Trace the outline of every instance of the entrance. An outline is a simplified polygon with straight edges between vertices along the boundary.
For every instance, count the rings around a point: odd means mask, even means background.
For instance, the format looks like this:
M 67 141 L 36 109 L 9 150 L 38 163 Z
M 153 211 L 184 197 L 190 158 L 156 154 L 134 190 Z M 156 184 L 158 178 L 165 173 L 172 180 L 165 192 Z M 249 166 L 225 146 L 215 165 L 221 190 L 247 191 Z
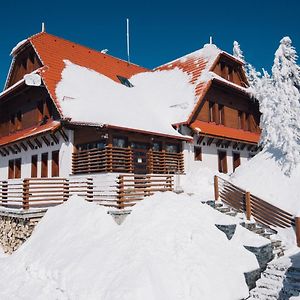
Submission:
M 137 174 L 146 174 L 147 172 L 147 154 L 149 147 L 149 145 L 148 144 L 136 142 L 132 142 L 131 145 L 131 146 L 133 153 L 133 161 L 134 173 Z

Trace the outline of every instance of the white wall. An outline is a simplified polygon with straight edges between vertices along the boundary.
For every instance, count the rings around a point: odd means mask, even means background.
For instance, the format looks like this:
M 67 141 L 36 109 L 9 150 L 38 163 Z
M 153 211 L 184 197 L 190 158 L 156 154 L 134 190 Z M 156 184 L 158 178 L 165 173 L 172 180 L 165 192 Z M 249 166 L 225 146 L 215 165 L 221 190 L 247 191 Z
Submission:
M 185 171 L 188 172 L 190 167 L 194 160 L 194 145 L 198 146 L 202 148 L 202 158 L 201 165 L 210 168 L 211 170 L 218 171 L 218 150 L 225 151 L 227 155 L 227 161 L 228 173 L 233 173 L 233 153 L 235 152 L 240 153 L 240 159 L 241 165 L 250 159 L 251 155 L 253 155 L 257 152 L 249 151 L 247 150 L 247 146 L 242 150 L 238 148 L 234 150 L 232 146 L 230 146 L 228 148 L 222 147 L 217 147 L 214 141 L 209 147 L 207 144 L 207 139 L 209 138 L 204 138 L 200 145 L 197 145 L 197 138 L 199 137 L 194 137 L 194 143 L 188 143 L 184 142 L 184 155 Z
M 21 152 L 14 154 L 10 154 L 4 157 L 0 156 L 0 180 L 4 180 L 8 178 L 8 166 L 9 160 L 21 158 L 22 162 L 21 169 L 21 178 L 31 177 L 31 161 L 32 155 L 38 155 L 38 177 L 41 177 L 41 154 L 48 152 L 48 177 L 51 177 L 51 165 L 52 151 L 56 151 L 59 150 L 59 165 L 60 177 L 67 177 L 71 173 L 72 163 L 73 141 L 73 131 L 69 130 L 65 130 L 65 133 L 68 135 L 69 141 L 65 142 L 61 135 L 58 134 L 56 135 L 59 140 L 59 143 L 48 146 L 47 147 L 43 141 L 41 148 L 31 150 L 29 146 L 27 151 L 25 151 L 21 148 Z

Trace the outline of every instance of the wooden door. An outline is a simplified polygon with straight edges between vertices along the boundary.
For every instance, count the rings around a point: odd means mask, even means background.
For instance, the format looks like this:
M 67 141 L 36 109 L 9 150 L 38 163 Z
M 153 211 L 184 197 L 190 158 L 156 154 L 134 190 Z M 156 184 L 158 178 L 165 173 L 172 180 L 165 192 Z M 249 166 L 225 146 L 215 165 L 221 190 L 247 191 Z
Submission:
M 133 161 L 134 173 L 137 174 L 146 174 L 147 172 L 147 154 L 149 147 L 149 145 L 144 143 L 132 142 L 131 145 L 131 147 L 133 151 Z
M 233 155 L 233 171 L 235 171 L 235 170 L 239 165 L 240 167 L 240 153 L 238 153 L 234 152 Z
M 218 151 L 218 164 L 219 172 L 222 173 L 226 173 L 228 172 L 227 167 L 227 158 L 226 151 Z

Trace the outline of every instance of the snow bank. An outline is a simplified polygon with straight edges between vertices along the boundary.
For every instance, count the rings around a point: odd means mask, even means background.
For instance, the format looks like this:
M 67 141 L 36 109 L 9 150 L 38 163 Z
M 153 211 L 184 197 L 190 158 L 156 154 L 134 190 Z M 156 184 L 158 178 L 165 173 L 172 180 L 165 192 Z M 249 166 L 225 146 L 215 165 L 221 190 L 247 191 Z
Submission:
M 280 155 L 275 151 L 268 151 L 264 150 L 258 154 L 248 162 L 242 165 L 232 174 L 231 179 L 233 183 L 247 190 L 266 201 L 292 214 L 297 215 L 300 211 L 300 192 L 299 188 L 300 176 L 300 166 L 297 167 L 290 176 L 285 175 L 280 164 Z
M 112 80 L 107 77 L 92 70 L 74 64 L 69 61 L 65 61 L 65 68 L 62 73 L 62 79 L 58 84 L 56 88 L 56 93 L 66 117 L 71 117 L 73 121 L 88 123 L 106 124 L 118 126 L 127 128 L 136 129 L 176 136 L 182 136 L 170 125 L 186 120 L 195 105 L 194 86 L 189 83 L 189 76 L 178 69 L 167 71 L 160 71 L 143 73 L 133 76 L 130 80 L 134 87 L 129 88 Z
M 135 206 L 132 213 L 121 226 L 117 226 L 103 208 L 84 201 L 75 196 L 63 205 L 50 209 L 38 225 L 31 238 L 15 253 L 11 257 L 0 260 L 1 273 L 0 290 L 0 298 L 9 300 L 24 299 L 61 299 L 142 300 L 179 299 L 183 300 L 204 299 L 241 299 L 247 296 L 248 292 L 243 273 L 257 268 L 258 264 L 254 255 L 244 248 L 242 239 L 237 236 L 234 241 L 228 241 L 224 233 L 218 230 L 215 225 L 221 214 L 191 197 L 168 192 L 150 197 Z

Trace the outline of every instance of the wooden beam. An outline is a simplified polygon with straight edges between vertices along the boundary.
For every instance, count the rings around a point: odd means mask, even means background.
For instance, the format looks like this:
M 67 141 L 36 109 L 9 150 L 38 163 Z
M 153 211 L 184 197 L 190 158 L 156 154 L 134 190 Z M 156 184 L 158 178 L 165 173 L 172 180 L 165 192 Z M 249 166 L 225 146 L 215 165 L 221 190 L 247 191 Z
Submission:
M 48 140 L 46 136 L 42 136 L 42 138 L 44 142 L 47 146 L 50 146 L 50 141 Z
M 50 135 L 55 144 L 58 144 L 59 143 L 59 139 L 56 137 L 55 133 L 54 133 L 50 134 Z
M 231 142 L 231 141 L 228 140 L 225 144 L 225 147 L 228 148 L 230 146 Z
M 233 149 L 236 149 L 238 146 L 238 142 L 235 142 L 233 145 Z
M 6 155 L 0 148 L 0 152 L 1 156 L 6 156 Z
M 200 145 L 204 139 L 204 136 L 200 136 L 197 141 L 197 144 Z
M 209 138 L 207 142 L 207 145 L 210 146 L 214 139 L 215 138 Z
M 27 151 L 28 149 L 26 145 L 22 142 L 21 141 L 20 146 L 24 149 L 22 150 Z
M 254 145 L 248 145 L 247 150 L 250 151 L 252 150 L 250 149 L 252 149 Z
M 17 152 L 21 152 L 21 148 L 16 144 L 14 146 L 17 151 Z
M 13 146 L 8 146 L 8 148 L 11 152 L 12 154 L 16 154 L 16 151 L 11 147 Z
M 2 148 L 2 150 L 6 153 L 4 154 L 9 155 L 9 151 L 5 148 Z
M 245 144 L 241 144 L 240 149 L 243 150 L 244 150 L 245 146 L 247 145 Z
M 217 139 L 216 146 L 219 147 L 220 147 L 223 141 L 222 139 Z
M 27 140 L 27 143 L 28 145 L 31 149 L 32 151 L 34 148 L 34 147 L 33 143 L 29 140 Z
M 63 138 L 65 142 L 66 141 L 67 142 L 69 140 L 67 135 L 63 129 L 60 129 L 59 132 Z
M 42 144 L 38 138 L 34 138 L 34 140 L 37 146 L 40 148 L 42 147 Z

